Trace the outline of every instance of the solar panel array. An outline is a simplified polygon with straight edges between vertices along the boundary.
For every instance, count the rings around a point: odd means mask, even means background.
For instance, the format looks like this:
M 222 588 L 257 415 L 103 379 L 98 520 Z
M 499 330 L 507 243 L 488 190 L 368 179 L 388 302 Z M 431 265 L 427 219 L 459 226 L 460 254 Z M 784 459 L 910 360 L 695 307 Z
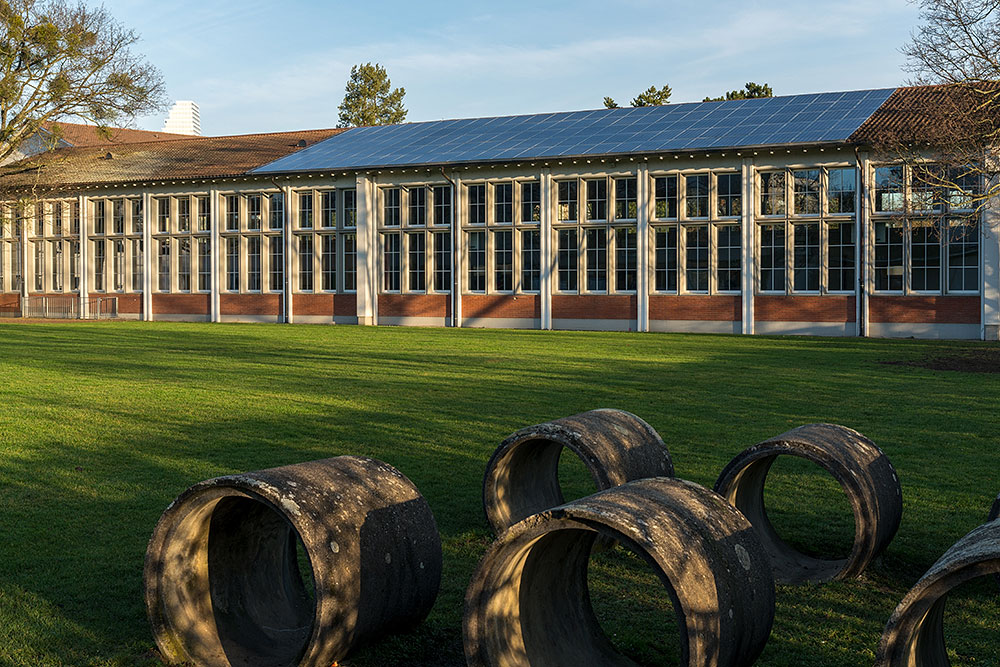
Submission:
M 396 125 L 355 128 L 254 170 L 259 173 L 334 170 L 507 161 L 584 156 L 666 152 L 844 141 L 885 102 L 895 88 L 712 102 L 676 104 L 660 106 L 422 122 Z

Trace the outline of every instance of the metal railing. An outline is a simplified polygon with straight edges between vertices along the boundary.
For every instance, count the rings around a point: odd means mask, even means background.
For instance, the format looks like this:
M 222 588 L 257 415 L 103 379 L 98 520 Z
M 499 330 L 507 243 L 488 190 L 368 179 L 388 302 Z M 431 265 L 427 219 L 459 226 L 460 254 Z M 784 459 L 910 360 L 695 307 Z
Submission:
M 83 299 L 84 317 L 80 317 L 80 297 L 73 295 L 37 295 L 20 298 L 20 303 L 12 302 L 6 304 L 0 303 L 0 316 L 48 319 L 113 319 L 118 317 L 118 297 L 91 297 Z

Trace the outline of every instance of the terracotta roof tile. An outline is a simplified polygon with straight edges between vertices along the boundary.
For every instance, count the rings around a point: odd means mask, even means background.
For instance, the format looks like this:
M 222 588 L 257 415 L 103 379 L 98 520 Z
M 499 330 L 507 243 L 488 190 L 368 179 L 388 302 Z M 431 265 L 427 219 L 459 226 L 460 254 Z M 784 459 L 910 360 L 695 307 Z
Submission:
M 45 124 L 45 128 L 51 131 L 55 125 L 59 128 L 60 137 L 73 146 L 77 147 L 94 146 L 105 146 L 118 144 L 170 140 L 185 138 L 190 138 L 194 135 L 149 131 L 125 128 L 109 128 L 110 136 L 106 137 L 100 135 L 96 126 L 92 125 L 59 121 Z

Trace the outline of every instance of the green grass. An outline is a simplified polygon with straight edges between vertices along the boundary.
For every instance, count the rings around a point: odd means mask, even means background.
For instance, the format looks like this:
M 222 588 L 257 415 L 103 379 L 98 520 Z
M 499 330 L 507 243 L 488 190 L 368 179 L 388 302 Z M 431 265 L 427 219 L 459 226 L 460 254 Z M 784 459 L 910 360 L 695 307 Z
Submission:
M 911 585 L 954 541 L 982 522 L 1000 486 L 1000 374 L 971 374 L 876 363 L 986 345 L 976 343 L 678 335 L 247 325 L 104 323 L 0 324 L 0 665 L 151 665 L 157 662 L 144 611 L 141 573 L 146 542 L 162 510 L 181 491 L 204 478 L 345 454 L 383 459 L 409 476 L 431 503 L 443 538 L 444 570 L 441 592 L 431 616 L 417 630 L 363 649 L 348 661 L 351 666 L 462 665 L 461 613 L 465 586 L 491 539 L 481 510 L 480 485 L 484 464 L 502 437 L 523 426 L 597 407 L 617 407 L 637 413 L 657 428 L 671 450 L 678 475 L 710 487 L 725 464 L 742 448 L 805 422 L 830 421 L 852 426 L 875 440 L 893 460 L 903 485 L 904 515 L 900 531 L 884 556 L 858 581 L 778 589 L 774 630 L 759 665 L 870 665 L 885 621 Z M 676 627 L 665 592 L 645 564 L 618 549 L 595 556 L 591 581 L 598 614 L 614 643 L 644 665 L 676 662 Z M 811 467 L 777 465 L 767 495 L 778 528 L 794 543 L 834 553 L 849 543 L 852 525 L 838 487 Z M 1000 613 L 992 580 L 963 589 L 949 604 L 948 641 L 955 663 L 1000 664 Z M 589 492 L 578 466 L 564 470 L 568 497 Z

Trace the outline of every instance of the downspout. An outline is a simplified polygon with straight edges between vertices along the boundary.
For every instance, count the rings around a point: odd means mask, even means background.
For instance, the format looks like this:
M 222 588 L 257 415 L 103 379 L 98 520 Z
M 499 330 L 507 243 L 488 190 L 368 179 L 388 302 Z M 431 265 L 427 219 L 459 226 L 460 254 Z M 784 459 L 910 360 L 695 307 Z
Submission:
M 455 223 L 456 219 L 456 197 L 457 187 L 455 183 L 446 173 L 442 165 L 440 169 L 442 177 L 452 186 L 451 225 L 451 236 L 450 251 L 452 268 L 451 303 L 451 327 L 457 327 L 457 293 L 458 269 L 456 261 L 456 245 L 458 234 Z

